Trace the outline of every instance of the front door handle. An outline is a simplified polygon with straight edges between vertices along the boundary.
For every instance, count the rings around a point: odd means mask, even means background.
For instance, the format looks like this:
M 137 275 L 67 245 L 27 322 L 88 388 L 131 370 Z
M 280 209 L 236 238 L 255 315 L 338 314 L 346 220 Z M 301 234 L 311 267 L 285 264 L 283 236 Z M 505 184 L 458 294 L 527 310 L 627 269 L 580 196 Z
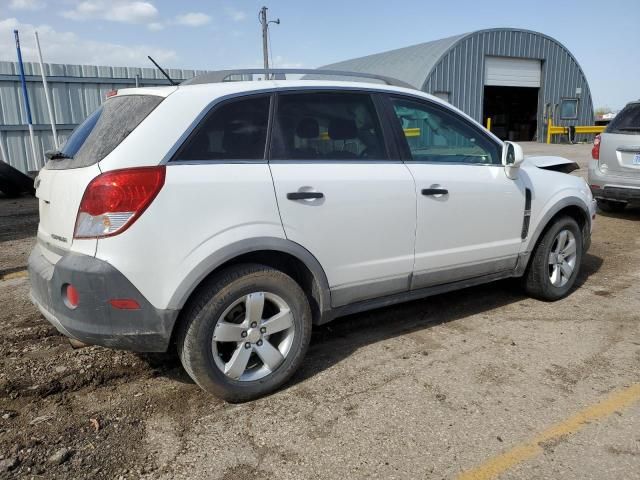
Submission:
M 441 188 L 425 188 L 427 189 L 422 189 L 421 193 L 426 196 L 439 195 L 445 195 L 449 193 L 447 189 Z
M 308 191 L 299 191 L 297 192 L 293 192 L 287 193 L 287 199 L 292 200 L 297 200 L 318 199 L 325 197 L 322 192 Z

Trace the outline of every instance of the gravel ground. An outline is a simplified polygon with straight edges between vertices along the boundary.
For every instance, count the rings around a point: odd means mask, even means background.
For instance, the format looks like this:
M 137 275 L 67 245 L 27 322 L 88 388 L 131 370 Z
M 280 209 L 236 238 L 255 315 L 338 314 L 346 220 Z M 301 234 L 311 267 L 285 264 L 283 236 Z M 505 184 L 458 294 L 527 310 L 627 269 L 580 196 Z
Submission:
M 284 389 L 268 397 L 241 405 L 229 405 L 203 393 L 188 378 L 173 355 L 138 355 L 95 347 L 73 350 L 28 301 L 28 282 L 22 273 L 37 227 L 37 207 L 33 199 L 0 200 L 0 358 L 0 478 L 135 478 L 246 479 L 275 478 L 453 478 L 499 454 L 513 450 L 611 394 L 640 383 L 640 208 L 617 215 L 599 214 L 591 248 L 584 261 L 578 289 L 558 303 L 544 303 L 524 297 L 509 280 L 345 318 L 315 330 L 305 366 Z M 559 478 L 570 479 L 640 478 L 640 403 L 631 403 L 571 434 L 559 429 L 553 440 L 539 443 L 540 452 L 509 466 L 501 479 Z M 590 145 L 554 146 L 524 144 L 526 153 L 557 154 L 578 160 L 583 168 L 575 174 L 585 174 Z

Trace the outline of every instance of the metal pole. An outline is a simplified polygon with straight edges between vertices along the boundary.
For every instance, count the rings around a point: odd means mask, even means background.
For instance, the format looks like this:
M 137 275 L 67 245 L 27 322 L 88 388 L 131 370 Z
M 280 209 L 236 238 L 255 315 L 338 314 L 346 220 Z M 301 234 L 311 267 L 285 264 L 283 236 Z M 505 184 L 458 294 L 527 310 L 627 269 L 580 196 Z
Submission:
M 9 163 L 9 160 L 7 154 L 3 141 L 1 131 L 0 133 L 0 154 L 2 155 L 2 159 L 5 163 Z
M 267 71 L 267 78 L 268 76 L 269 63 L 268 58 L 268 29 L 267 12 L 268 8 L 265 6 L 263 6 L 260 11 L 259 17 L 262 28 L 263 57 L 264 67 L 265 71 Z
M 35 170 L 39 170 L 38 166 L 39 162 L 36 153 L 35 141 L 30 107 L 29 103 L 28 94 L 25 78 L 19 38 L 18 30 L 14 30 L 20 75 L 23 93 L 23 96 L 29 129 L 32 153 L 33 157 L 33 165 Z M 27 170 L 29 170 L 29 166 L 27 161 Z
M 48 112 L 49 118 L 51 125 L 52 132 L 55 149 L 59 151 L 59 146 L 57 133 L 56 122 L 52 104 L 49 92 L 48 83 L 46 78 L 43 59 L 39 39 L 38 33 L 36 30 L 34 34 L 38 53 L 39 61 L 45 96 Z

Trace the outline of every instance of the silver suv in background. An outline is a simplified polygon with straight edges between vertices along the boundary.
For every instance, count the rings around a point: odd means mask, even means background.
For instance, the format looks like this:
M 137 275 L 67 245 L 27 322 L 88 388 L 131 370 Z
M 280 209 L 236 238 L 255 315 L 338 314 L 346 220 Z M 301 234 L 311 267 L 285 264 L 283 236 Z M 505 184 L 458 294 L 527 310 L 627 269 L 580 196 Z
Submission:
M 615 117 L 603 133 L 595 138 L 592 153 L 593 160 L 590 164 L 589 171 L 589 185 L 600 209 L 607 212 L 613 212 L 622 211 L 628 204 L 640 204 L 640 100 L 630 103 Z

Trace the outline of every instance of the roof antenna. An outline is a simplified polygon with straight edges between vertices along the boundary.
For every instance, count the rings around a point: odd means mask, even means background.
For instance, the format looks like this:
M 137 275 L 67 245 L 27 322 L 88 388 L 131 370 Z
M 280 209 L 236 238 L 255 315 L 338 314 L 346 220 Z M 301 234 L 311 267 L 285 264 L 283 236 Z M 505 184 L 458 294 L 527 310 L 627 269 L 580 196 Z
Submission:
M 178 83 L 171 79 L 171 78 L 163 68 L 150 56 L 148 56 L 148 58 L 160 71 L 163 75 L 167 78 L 171 85 L 177 86 L 179 84 Z

